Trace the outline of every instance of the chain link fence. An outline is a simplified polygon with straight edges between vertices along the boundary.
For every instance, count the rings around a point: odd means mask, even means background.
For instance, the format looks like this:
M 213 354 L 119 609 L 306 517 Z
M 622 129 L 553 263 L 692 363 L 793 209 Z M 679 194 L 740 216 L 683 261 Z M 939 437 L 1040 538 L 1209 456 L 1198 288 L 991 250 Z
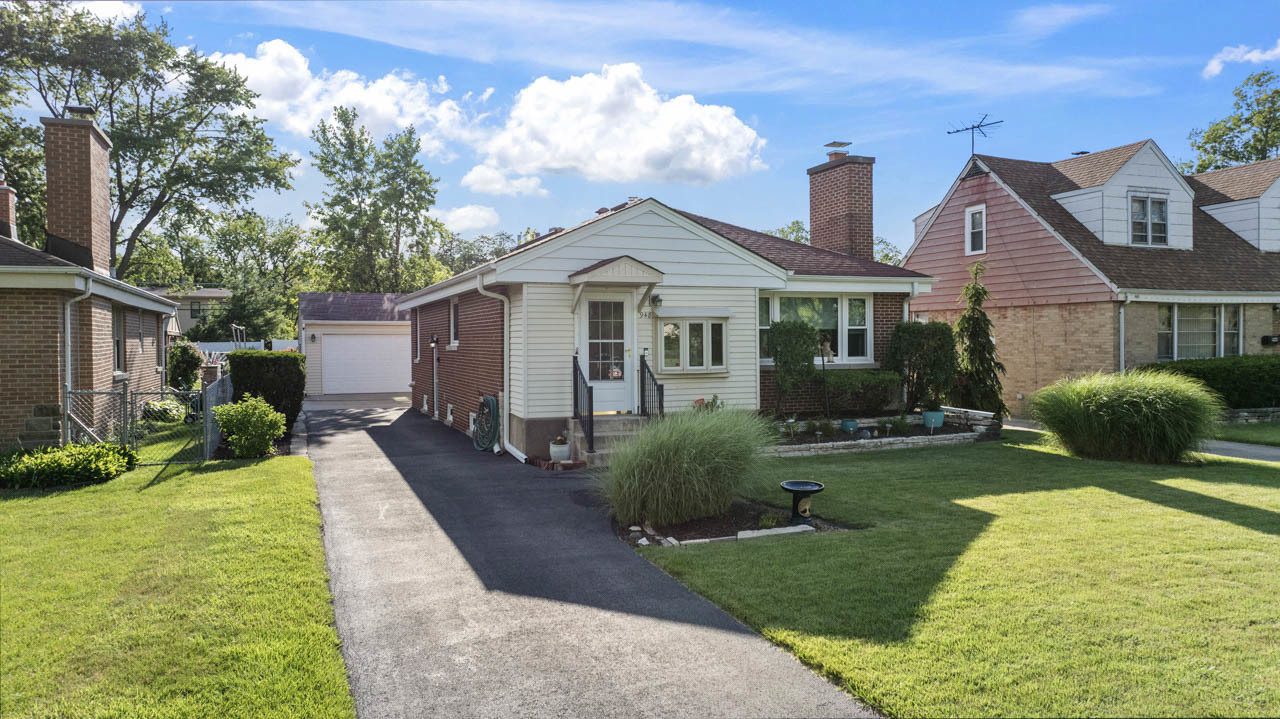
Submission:
M 64 437 L 68 442 L 110 442 L 123 444 L 129 441 L 130 412 L 126 400 L 127 390 L 113 391 L 68 390 L 65 404 Z
M 203 416 L 204 444 L 204 459 L 212 459 L 221 439 L 221 433 L 212 411 L 214 407 L 231 402 L 234 392 L 230 374 L 224 376 L 203 388 L 202 403 L 207 410 Z

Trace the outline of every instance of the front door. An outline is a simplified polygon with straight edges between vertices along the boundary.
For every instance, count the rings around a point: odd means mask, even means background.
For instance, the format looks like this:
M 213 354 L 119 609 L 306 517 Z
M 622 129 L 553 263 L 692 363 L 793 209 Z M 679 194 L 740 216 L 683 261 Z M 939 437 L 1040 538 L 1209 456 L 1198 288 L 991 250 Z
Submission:
M 634 314 L 630 294 L 598 294 L 586 293 L 582 298 L 578 312 L 578 337 L 579 361 L 589 383 L 593 388 L 594 410 L 598 412 L 633 411 L 635 406 L 633 389 L 632 345 Z

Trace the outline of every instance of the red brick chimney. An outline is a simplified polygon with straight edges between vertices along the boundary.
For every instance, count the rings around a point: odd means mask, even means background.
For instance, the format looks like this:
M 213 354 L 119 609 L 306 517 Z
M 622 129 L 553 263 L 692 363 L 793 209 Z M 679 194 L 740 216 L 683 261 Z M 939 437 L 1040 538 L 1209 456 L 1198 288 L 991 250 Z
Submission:
M 810 180 L 810 239 L 813 246 L 849 254 L 869 260 L 874 259 L 874 246 L 872 216 L 872 168 L 875 160 L 871 157 L 851 156 L 840 149 L 828 153 L 829 162 L 807 169 Z
M 4 178 L 0 175 L 0 235 L 17 241 L 16 192 L 6 184 Z
M 40 118 L 45 130 L 45 153 L 47 188 L 47 251 L 103 274 L 110 274 L 110 211 L 108 154 L 112 144 L 92 118 L 90 108 L 67 107 L 70 113 L 91 116 L 66 118 Z

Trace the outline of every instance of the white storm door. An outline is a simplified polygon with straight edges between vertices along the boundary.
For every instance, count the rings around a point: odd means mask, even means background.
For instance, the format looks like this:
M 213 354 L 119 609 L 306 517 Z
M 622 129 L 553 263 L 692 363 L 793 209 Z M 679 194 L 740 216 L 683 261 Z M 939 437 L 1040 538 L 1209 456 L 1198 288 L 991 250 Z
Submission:
M 634 369 L 631 364 L 634 316 L 630 294 L 597 294 L 585 293 L 580 303 L 578 314 L 578 337 L 579 361 L 593 392 L 594 412 L 633 411 L 635 407 L 633 385 Z

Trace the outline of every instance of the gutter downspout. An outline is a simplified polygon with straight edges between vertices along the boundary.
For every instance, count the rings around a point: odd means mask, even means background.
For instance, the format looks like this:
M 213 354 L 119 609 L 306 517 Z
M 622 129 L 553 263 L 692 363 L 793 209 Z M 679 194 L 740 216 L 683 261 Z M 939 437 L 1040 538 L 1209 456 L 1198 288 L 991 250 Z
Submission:
M 504 295 L 487 290 L 484 286 L 482 275 L 477 275 L 476 282 L 476 290 L 483 296 L 501 300 L 503 307 L 503 394 L 502 400 L 499 404 L 502 415 L 501 420 L 501 436 L 500 447 L 523 463 L 528 461 L 526 455 L 509 444 L 509 420 L 510 414 L 509 407 L 505 405 L 509 399 L 510 369 L 510 309 L 509 298 Z M 495 445 L 495 454 L 500 453 L 499 445 Z
M 1125 307 L 1132 301 L 1132 297 L 1126 293 L 1124 301 L 1119 307 L 1119 319 L 1118 323 L 1119 329 L 1119 369 L 1122 373 L 1126 368 L 1126 357 L 1125 346 L 1126 342 L 1125 331 Z
M 903 314 L 902 319 L 904 322 L 909 320 L 909 303 L 913 300 L 920 294 L 919 289 L 919 282 L 913 281 L 911 286 L 912 288 L 903 304 Z
M 72 305 L 89 297 L 93 290 L 93 276 L 86 276 L 86 285 L 83 293 L 67 300 L 64 306 L 64 370 L 65 374 L 64 389 L 64 415 L 62 425 L 62 439 L 64 445 L 70 441 L 70 408 L 69 403 L 72 386 L 71 371 L 72 365 L 71 326 L 71 315 Z

